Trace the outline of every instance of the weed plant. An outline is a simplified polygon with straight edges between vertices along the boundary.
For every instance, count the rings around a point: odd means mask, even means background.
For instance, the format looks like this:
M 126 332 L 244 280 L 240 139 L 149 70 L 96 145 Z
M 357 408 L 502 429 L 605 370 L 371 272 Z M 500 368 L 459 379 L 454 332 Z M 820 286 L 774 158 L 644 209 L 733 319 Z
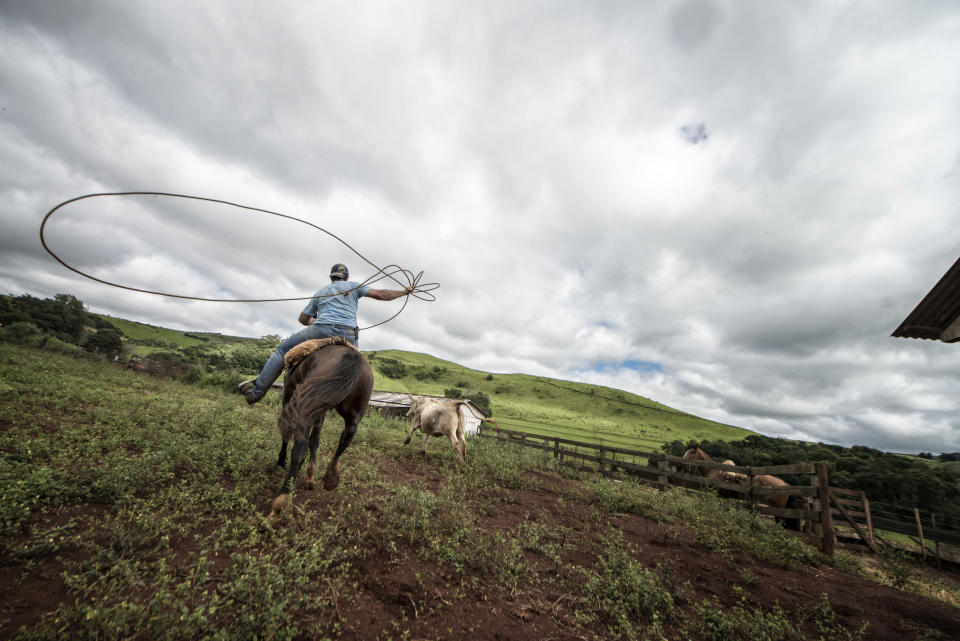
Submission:
M 595 501 L 598 506 L 609 512 L 623 512 L 641 515 L 661 523 L 682 522 L 695 532 L 696 540 L 707 548 L 729 557 L 736 551 L 748 553 L 756 558 L 783 567 L 802 565 L 820 565 L 828 560 L 814 548 L 800 539 L 787 533 L 781 526 L 750 511 L 717 497 L 714 493 L 696 492 L 673 488 L 660 491 L 639 483 L 595 477 L 584 484 L 587 490 L 586 497 Z

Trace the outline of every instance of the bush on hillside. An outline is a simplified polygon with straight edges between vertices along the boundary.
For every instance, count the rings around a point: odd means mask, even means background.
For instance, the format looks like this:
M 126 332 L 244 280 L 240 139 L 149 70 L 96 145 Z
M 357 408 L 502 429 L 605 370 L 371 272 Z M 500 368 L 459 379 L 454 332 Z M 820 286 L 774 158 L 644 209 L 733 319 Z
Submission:
M 435 366 L 429 370 L 427 370 L 421 367 L 417 368 L 414 374 L 415 378 L 420 381 L 427 380 L 431 380 L 438 381 L 442 375 L 446 373 L 446 368 Z
M 18 321 L 11 324 L 0 327 L 0 341 L 22 345 L 35 346 L 39 346 L 43 334 L 39 327 L 32 322 L 24 321 Z
M 444 394 L 445 398 L 458 399 L 462 398 L 462 393 L 460 389 L 454 388 L 449 388 L 444 390 Z
M 88 335 L 82 347 L 89 352 L 119 354 L 123 348 L 122 333 L 114 327 L 110 326 L 96 330 Z
M 480 391 L 477 391 L 470 394 L 470 400 L 489 417 L 493 417 L 493 412 L 490 405 L 490 399 L 487 395 Z
M 388 378 L 397 379 L 404 378 L 407 374 L 406 366 L 401 362 L 394 359 L 386 358 L 378 358 L 376 364 L 378 371 Z
M 273 350 L 251 345 L 246 345 L 240 347 L 225 359 L 227 366 L 240 370 L 247 371 L 259 371 L 270 356 Z

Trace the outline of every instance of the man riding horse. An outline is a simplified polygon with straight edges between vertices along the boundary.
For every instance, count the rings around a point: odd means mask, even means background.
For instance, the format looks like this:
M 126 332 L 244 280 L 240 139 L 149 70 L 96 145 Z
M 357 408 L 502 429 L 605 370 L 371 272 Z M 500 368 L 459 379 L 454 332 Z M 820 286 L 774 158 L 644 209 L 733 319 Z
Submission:
M 358 345 L 357 311 L 359 298 L 365 297 L 383 301 L 389 301 L 411 293 L 414 288 L 409 286 L 402 290 L 374 289 L 362 284 L 350 281 L 347 266 L 339 263 L 332 266 L 330 273 L 331 283 L 319 289 L 299 315 L 298 322 L 308 327 L 293 334 L 278 345 L 255 380 L 242 382 L 238 387 L 250 405 L 259 401 L 284 369 L 284 357 L 291 348 L 307 340 L 340 336 L 354 345 Z

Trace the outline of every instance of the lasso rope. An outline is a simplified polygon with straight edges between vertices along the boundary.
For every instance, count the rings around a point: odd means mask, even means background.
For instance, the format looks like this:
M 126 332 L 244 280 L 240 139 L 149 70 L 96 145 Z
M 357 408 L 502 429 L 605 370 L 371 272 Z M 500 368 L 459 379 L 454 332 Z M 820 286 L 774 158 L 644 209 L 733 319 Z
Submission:
M 69 199 L 53 207 L 44 217 L 40 227 L 40 238 L 42 246 L 51 256 L 66 268 L 84 277 L 109 286 L 136 292 L 195 301 L 248 303 L 279 302 L 331 297 L 345 293 L 314 296 L 266 299 L 237 299 L 197 297 L 134 287 L 101 279 L 72 266 L 57 255 L 47 244 L 44 233 L 48 221 L 55 212 L 69 204 L 86 199 L 99 197 L 160 196 L 201 201 L 232 206 L 247 210 L 268 214 L 304 224 L 324 233 L 339 242 L 376 270 L 373 275 L 362 282 L 357 288 L 389 278 L 403 288 L 413 287 L 411 292 L 405 296 L 402 307 L 392 316 L 383 321 L 360 329 L 368 329 L 384 324 L 397 317 L 405 308 L 411 295 L 420 300 L 431 302 L 437 300 L 431 292 L 439 287 L 439 283 L 421 283 L 422 271 L 414 275 L 412 271 L 393 265 L 379 267 L 337 235 L 317 225 L 305 220 L 277 212 L 217 199 L 173 193 L 136 191 L 128 192 L 93 193 Z M 398 281 L 398 275 L 407 282 Z

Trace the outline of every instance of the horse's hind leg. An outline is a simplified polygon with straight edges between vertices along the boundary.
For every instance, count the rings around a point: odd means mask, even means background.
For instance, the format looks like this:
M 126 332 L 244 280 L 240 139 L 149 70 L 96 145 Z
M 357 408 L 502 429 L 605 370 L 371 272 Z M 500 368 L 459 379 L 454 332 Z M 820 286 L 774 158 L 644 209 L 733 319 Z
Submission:
M 310 460 L 307 467 L 304 483 L 305 489 L 314 489 L 315 485 L 316 460 L 319 441 L 319 436 L 325 416 L 321 416 L 315 423 L 311 431 L 309 442 Z
M 363 414 L 361 413 L 344 412 L 340 412 L 344 419 L 345 426 L 341 434 L 337 448 L 328 464 L 323 480 L 325 489 L 329 491 L 335 489 L 339 484 L 339 471 L 338 466 L 339 458 L 351 443 Z
M 302 434 L 296 434 L 295 441 L 291 453 L 289 469 L 287 475 L 278 492 L 271 506 L 271 512 L 268 518 L 272 521 L 286 505 L 288 497 L 293 481 L 296 477 L 305 458 L 308 445 Z

